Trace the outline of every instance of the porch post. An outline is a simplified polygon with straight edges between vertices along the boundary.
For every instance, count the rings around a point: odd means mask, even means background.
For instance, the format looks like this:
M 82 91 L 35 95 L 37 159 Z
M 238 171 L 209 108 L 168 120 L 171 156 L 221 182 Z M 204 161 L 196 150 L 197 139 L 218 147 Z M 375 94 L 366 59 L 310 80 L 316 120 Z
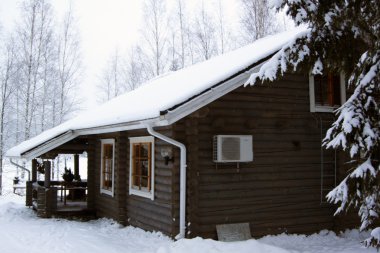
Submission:
M 45 189 L 42 188 L 44 192 L 44 197 L 42 198 L 42 202 L 44 202 L 44 209 L 42 215 L 47 218 L 51 217 L 52 213 L 57 209 L 57 189 L 54 187 L 50 187 L 51 185 L 51 161 L 44 161 L 45 177 L 45 181 L 44 183 Z
M 74 154 L 74 177 L 75 179 L 79 178 L 79 156 L 78 154 Z
M 44 162 L 45 176 L 45 180 L 44 184 L 45 188 L 49 188 L 50 186 L 51 170 L 51 162 L 49 161 L 44 161 L 43 164 Z
M 38 160 L 34 159 L 32 161 L 32 182 L 36 182 L 37 180 L 37 161 Z
M 32 174 L 31 181 L 27 181 L 26 184 L 26 206 L 33 206 L 33 182 L 34 184 L 37 180 L 37 161 L 38 160 L 34 159 L 32 161 Z

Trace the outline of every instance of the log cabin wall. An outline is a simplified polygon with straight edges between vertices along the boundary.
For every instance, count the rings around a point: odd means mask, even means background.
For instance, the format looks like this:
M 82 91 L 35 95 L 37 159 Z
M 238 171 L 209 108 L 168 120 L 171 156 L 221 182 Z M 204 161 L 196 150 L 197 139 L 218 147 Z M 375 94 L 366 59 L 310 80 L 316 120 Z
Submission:
M 97 155 L 95 151 L 96 151 L 97 139 L 93 138 L 88 138 L 88 142 L 87 157 L 88 161 L 87 162 L 87 185 L 88 189 L 87 200 L 87 205 L 89 209 L 95 210 L 96 204 L 96 191 L 97 191 L 95 183 L 95 176 L 97 172 L 96 169 L 97 169 L 96 162 L 96 157 Z
M 329 204 L 321 203 L 321 139 L 327 129 L 321 129 L 321 120 L 332 122 L 332 113 L 310 113 L 308 75 L 289 74 L 280 80 L 273 83 L 259 84 L 253 87 L 242 87 L 220 98 L 178 122 L 174 126 L 174 138 L 185 143 L 188 153 L 188 175 L 187 222 L 189 235 L 216 238 L 216 224 L 249 222 L 253 236 L 257 237 L 265 235 L 285 232 L 294 233 L 311 233 L 323 229 L 333 229 L 333 219 L 334 207 Z M 246 163 L 233 163 L 217 164 L 213 162 L 213 136 L 222 134 L 243 135 L 253 135 L 254 162 Z M 324 152 L 325 161 L 334 159 L 333 151 Z M 175 191 L 177 195 L 179 186 L 177 182 Z M 333 170 L 330 163 L 329 170 Z
M 358 215 L 359 209 L 357 208 L 351 208 L 348 212 L 344 212 L 339 214 L 334 217 L 334 230 L 338 232 L 341 231 L 345 231 L 343 230 L 350 229 L 359 228 L 361 224 L 360 218 Z M 352 164 L 352 159 L 348 153 L 346 152 L 340 152 L 339 155 L 338 178 L 338 184 L 347 176 L 347 172 L 352 171 L 353 167 L 357 164 L 353 163 Z
M 119 162 L 120 158 L 119 157 L 120 153 L 119 147 L 120 147 L 119 143 L 122 142 L 122 138 L 120 137 L 120 133 L 115 133 L 111 134 L 103 135 L 98 135 L 94 136 L 93 144 L 95 147 L 94 151 L 95 155 L 95 159 L 89 159 L 89 163 L 91 161 L 91 169 L 89 164 L 89 172 L 94 167 L 93 173 L 91 177 L 94 202 L 94 208 L 96 209 L 96 213 L 98 217 L 105 217 L 114 219 L 121 223 L 125 223 L 125 220 L 120 220 L 119 205 L 119 199 L 126 195 L 125 192 L 122 191 L 123 187 L 118 180 L 121 168 Z M 103 193 L 100 192 L 101 163 L 101 139 L 115 139 L 114 168 L 114 196 Z M 90 192 L 90 185 L 89 190 Z
M 172 193 L 173 189 L 173 180 L 178 183 L 178 179 L 173 178 L 173 171 L 179 170 L 179 160 L 175 158 L 174 162 L 169 162 L 166 166 L 164 158 L 161 155 L 161 148 L 167 148 L 172 149 L 172 145 L 155 138 L 155 195 L 154 200 L 134 195 L 129 195 L 129 188 L 130 144 L 128 138 L 133 137 L 149 136 L 146 130 L 134 130 L 105 135 L 94 135 L 89 138 L 90 145 L 91 147 L 88 152 L 88 186 L 89 190 L 88 203 L 89 207 L 95 209 L 98 217 L 105 217 L 114 219 L 124 225 L 130 224 L 150 231 L 161 231 L 170 236 L 175 236 L 178 231 L 178 211 L 173 209 L 173 206 L 178 207 L 178 201 Z M 114 182 L 114 197 L 100 193 L 101 147 L 101 139 L 111 139 L 115 139 Z M 154 129 L 165 135 L 171 137 L 172 135 L 171 126 L 166 128 Z
M 133 131 L 128 131 L 126 141 L 127 142 L 125 155 L 128 157 L 122 159 L 126 162 L 126 183 L 125 181 L 127 195 L 126 202 L 126 212 L 129 224 L 150 231 L 160 231 L 172 237 L 176 235 L 176 223 L 178 223 L 177 212 L 173 207 L 175 207 L 175 196 L 173 196 L 173 180 L 178 180 L 173 177 L 173 171 L 178 170 L 179 166 L 179 162 L 177 158 L 173 162 L 169 162 L 166 166 L 164 158 L 161 155 L 161 148 L 167 148 L 172 149 L 173 147 L 169 144 L 155 137 L 155 148 L 154 161 L 155 171 L 154 200 L 149 199 L 147 198 L 129 194 L 129 171 L 130 161 L 129 157 L 130 153 L 130 144 L 128 138 L 133 137 L 150 136 L 146 130 L 135 130 Z M 155 130 L 168 137 L 172 137 L 172 127 L 163 127 L 161 128 L 155 128 Z

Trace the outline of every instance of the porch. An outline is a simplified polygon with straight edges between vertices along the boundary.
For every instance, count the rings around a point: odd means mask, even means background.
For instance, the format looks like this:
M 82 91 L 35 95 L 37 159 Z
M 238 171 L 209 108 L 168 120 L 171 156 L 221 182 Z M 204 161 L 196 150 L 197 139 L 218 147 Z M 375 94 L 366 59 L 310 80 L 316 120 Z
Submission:
M 64 181 L 51 181 L 49 187 L 45 187 L 45 181 L 39 181 L 35 182 L 29 181 L 26 186 L 26 205 L 32 207 L 37 212 L 37 216 L 44 218 L 57 217 L 73 218 L 71 217 L 87 219 L 95 218 L 95 212 L 87 207 L 87 181 L 73 182 L 68 183 Z
M 79 155 L 83 153 L 86 149 L 87 140 L 76 139 L 40 156 L 40 160 L 34 159 L 32 161 L 31 180 L 26 183 L 26 206 L 32 207 L 37 213 L 37 216 L 45 218 L 56 217 L 90 219 L 95 217 L 95 211 L 88 206 L 88 188 L 87 179 L 82 180 L 79 170 Z M 69 160 L 73 161 L 71 168 L 67 169 L 66 164 L 66 157 L 65 160 L 65 170 L 63 174 L 53 170 L 56 166 L 52 163 L 59 154 L 69 155 Z M 82 168 L 86 170 L 82 172 L 88 173 L 88 164 Z M 73 173 L 70 169 L 73 168 Z M 40 178 L 44 180 L 37 180 Z

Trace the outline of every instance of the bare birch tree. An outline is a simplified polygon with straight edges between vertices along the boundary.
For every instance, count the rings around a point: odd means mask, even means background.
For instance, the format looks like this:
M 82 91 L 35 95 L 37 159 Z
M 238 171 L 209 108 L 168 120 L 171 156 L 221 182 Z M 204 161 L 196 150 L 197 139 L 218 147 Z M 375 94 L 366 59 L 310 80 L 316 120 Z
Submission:
M 49 111 L 49 109 L 52 99 L 50 95 L 55 89 L 56 80 L 55 65 L 56 60 L 55 49 L 55 42 L 53 36 L 53 31 L 51 30 L 48 35 L 46 39 L 45 46 L 43 47 L 41 69 L 40 79 L 41 85 L 41 92 L 38 104 L 38 110 L 40 118 L 39 124 L 37 124 L 37 120 L 35 120 L 35 126 L 39 125 L 39 128 L 36 127 L 35 133 L 41 132 L 53 126 L 49 120 L 46 116 Z
M 242 8 L 242 12 L 241 23 L 243 30 L 243 36 L 246 43 L 250 43 L 269 34 L 276 32 L 276 23 L 277 23 L 274 11 L 269 7 L 268 0 L 241 0 Z
M 75 105 L 78 103 L 77 98 L 73 92 L 73 91 L 78 85 L 82 72 L 82 64 L 81 57 L 79 33 L 76 25 L 76 21 L 74 15 L 71 3 L 66 13 L 62 22 L 62 27 L 59 32 L 58 41 L 58 53 L 57 51 L 58 62 L 59 93 L 57 98 L 58 102 L 57 106 L 58 108 L 57 120 L 53 120 L 53 125 L 61 123 L 66 119 L 67 114 L 73 110 Z
M 225 51 L 226 36 L 225 25 L 225 17 L 223 7 L 222 0 L 218 0 L 217 5 L 218 3 L 217 13 L 218 25 L 219 43 L 219 50 L 220 54 L 223 54 Z
M 125 71 L 125 67 L 122 58 L 123 58 L 120 54 L 118 49 L 116 49 L 107 62 L 100 81 L 98 87 L 100 91 L 100 95 L 99 99 L 103 102 L 107 101 L 122 94 L 126 89 Z
M 193 31 L 189 28 L 188 27 L 185 31 L 186 38 L 188 43 L 187 44 L 188 54 L 190 58 L 190 64 L 192 65 L 197 62 L 197 57 L 198 59 L 196 52 L 196 46 L 194 40 L 194 35 Z
M 179 49 L 180 55 L 180 64 L 181 62 L 180 68 L 184 68 L 185 66 L 185 60 L 186 56 L 185 52 L 186 36 L 185 9 L 185 5 L 183 0 L 177 0 L 177 5 L 178 9 L 177 12 L 179 28 L 180 40 L 180 51 Z
M 18 69 L 16 64 L 15 49 L 14 43 L 12 37 L 5 45 L 1 45 L 0 51 L 2 56 L 0 66 L 0 195 L 2 195 L 2 184 L 3 162 L 3 157 L 7 139 L 9 137 L 8 126 L 8 115 L 10 107 L 9 105 L 12 93 L 13 93 L 16 87 L 12 81 L 15 77 Z
M 203 60 L 207 60 L 217 53 L 217 47 L 215 37 L 215 27 L 214 22 L 209 14 L 208 14 L 203 1 L 201 7 L 199 17 L 195 21 L 193 33 L 196 40 L 199 54 L 199 56 L 203 58 Z
M 146 73 L 151 71 L 147 70 L 144 61 L 146 61 L 146 57 L 143 52 L 140 46 L 132 46 L 129 51 L 127 55 L 122 54 L 116 49 L 114 53 L 110 57 L 103 72 L 103 74 L 100 78 L 100 82 L 98 85 L 99 94 L 98 99 L 102 102 L 107 101 L 125 92 L 130 91 L 135 89 L 142 83 L 148 80 L 151 75 Z
M 126 58 L 125 70 L 126 78 L 125 76 L 126 83 L 127 85 L 126 90 L 132 90 L 136 89 L 139 85 L 148 80 L 148 79 L 147 75 L 143 72 L 147 71 L 144 68 L 143 60 L 143 56 L 141 48 L 138 46 L 133 46 L 130 50 L 129 54 Z
M 143 32 L 143 36 L 147 44 L 147 54 L 152 60 L 151 72 L 152 77 L 157 76 L 163 73 L 166 67 L 165 58 L 167 42 L 167 21 L 165 1 L 159 0 L 145 0 L 144 3 L 144 9 L 143 7 L 145 24 Z
M 175 20 L 175 17 L 171 17 L 168 23 L 169 32 L 168 45 L 168 58 L 167 62 L 169 63 L 169 70 L 171 71 L 175 71 L 181 68 L 182 64 L 179 62 L 181 61 L 179 52 L 177 51 L 180 51 L 180 46 L 178 46 L 178 45 L 180 38 L 178 38 L 178 31 Z
M 37 93 L 40 83 L 41 72 L 43 60 L 43 52 L 51 32 L 52 12 L 51 6 L 43 0 L 28 0 L 23 2 L 21 10 L 22 14 L 22 20 L 17 29 L 17 35 L 19 39 L 19 53 L 18 58 L 21 70 L 20 73 L 20 81 L 23 85 L 19 94 L 22 102 L 22 112 L 24 139 L 30 138 L 32 133 L 31 132 L 32 122 L 36 112 L 37 102 L 38 98 Z

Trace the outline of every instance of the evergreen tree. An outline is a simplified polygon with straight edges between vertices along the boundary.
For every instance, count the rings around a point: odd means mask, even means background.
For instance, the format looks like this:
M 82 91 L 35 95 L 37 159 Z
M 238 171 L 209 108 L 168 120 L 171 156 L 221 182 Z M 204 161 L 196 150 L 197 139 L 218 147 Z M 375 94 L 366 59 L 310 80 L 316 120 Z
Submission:
M 335 214 L 357 207 L 361 222 L 361 230 L 373 228 L 370 238 L 364 241 L 365 245 L 380 248 L 380 227 L 376 227 L 375 222 L 379 220 L 380 210 L 380 176 L 379 169 L 380 148 L 380 105 L 380 8 L 378 0 L 341 0 L 329 1 L 307 0 L 277 0 L 272 2 L 279 9 L 287 7 L 287 12 L 299 26 L 303 24 L 310 28 L 297 39 L 289 44 L 274 56 L 278 63 L 269 67 L 271 71 L 261 71 L 250 78 L 249 83 L 254 83 L 257 78 L 264 80 L 273 80 L 278 74 L 282 74 L 290 67 L 294 69 L 304 67 L 311 68 L 314 75 L 326 71 L 344 71 L 348 77 L 348 87 L 353 89 L 353 95 L 336 111 L 337 119 L 328 131 L 324 140 L 324 147 L 329 148 L 341 148 L 347 152 L 355 162 L 345 179 L 333 190 L 327 196 L 329 201 L 340 205 Z

